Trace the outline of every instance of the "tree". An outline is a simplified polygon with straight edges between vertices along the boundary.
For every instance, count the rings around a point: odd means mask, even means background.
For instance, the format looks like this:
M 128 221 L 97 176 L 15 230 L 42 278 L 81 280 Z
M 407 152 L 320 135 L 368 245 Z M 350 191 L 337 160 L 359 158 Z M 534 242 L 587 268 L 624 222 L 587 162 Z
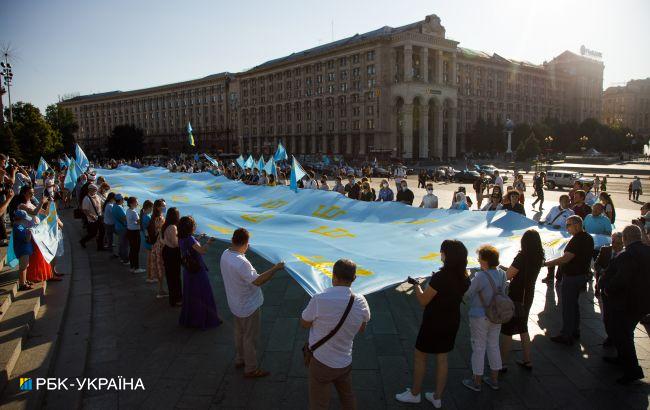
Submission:
M 520 142 L 516 150 L 517 160 L 525 160 L 535 158 L 541 151 L 539 143 L 534 133 L 531 133 L 528 138 Z
M 142 130 L 132 125 L 117 125 L 112 132 L 108 144 L 109 154 L 115 158 L 126 158 L 128 159 L 142 156 L 144 151 L 143 140 L 143 136 L 144 134 Z
M 3 154 L 7 155 L 15 159 L 19 162 L 22 161 L 22 158 L 20 150 L 13 133 L 11 129 L 8 125 L 3 125 L 5 126 L 0 127 L 0 146 Z
M 57 131 L 61 134 L 62 142 L 62 152 L 74 152 L 75 141 L 74 134 L 78 131 L 79 126 L 75 119 L 73 112 L 68 108 L 59 106 L 58 104 L 51 104 L 47 106 L 45 116 L 46 120 L 53 130 Z
M 61 138 L 61 134 L 57 131 L 53 130 L 41 113 L 39 109 L 30 103 L 18 102 L 12 105 L 13 111 L 13 121 L 10 126 L 12 132 L 20 149 L 22 160 L 35 164 L 41 156 L 45 157 L 59 151 L 62 147 Z

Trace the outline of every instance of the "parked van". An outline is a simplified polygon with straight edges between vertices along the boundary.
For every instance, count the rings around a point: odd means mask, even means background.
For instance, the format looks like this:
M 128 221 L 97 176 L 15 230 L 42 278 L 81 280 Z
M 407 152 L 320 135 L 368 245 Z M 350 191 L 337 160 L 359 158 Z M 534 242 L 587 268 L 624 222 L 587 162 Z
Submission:
M 579 179 L 582 175 L 581 173 L 570 171 L 554 171 L 548 171 L 546 175 L 546 185 L 548 189 L 563 188 L 572 188 L 575 181 Z

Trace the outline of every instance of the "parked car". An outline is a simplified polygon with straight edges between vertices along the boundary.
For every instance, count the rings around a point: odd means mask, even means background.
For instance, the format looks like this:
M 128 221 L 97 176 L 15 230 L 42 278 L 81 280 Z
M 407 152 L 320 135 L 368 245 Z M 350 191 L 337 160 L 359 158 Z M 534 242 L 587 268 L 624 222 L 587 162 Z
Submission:
M 563 188 L 572 188 L 575 181 L 579 179 L 582 175 L 580 173 L 572 171 L 559 171 L 553 170 L 547 172 L 546 177 L 546 185 L 548 189 Z
M 385 178 L 389 178 L 392 175 L 390 171 L 384 168 L 380 167 L 374 167 L 373 172 L 373 177 Z
M 458 182 L 467 182 L 472 183 L 476 180 L 480 178 L 480 176 L 479 172 L 471 170 L 461 170 L 463 171 L 458 171 L 454 176 L 454 180 Z

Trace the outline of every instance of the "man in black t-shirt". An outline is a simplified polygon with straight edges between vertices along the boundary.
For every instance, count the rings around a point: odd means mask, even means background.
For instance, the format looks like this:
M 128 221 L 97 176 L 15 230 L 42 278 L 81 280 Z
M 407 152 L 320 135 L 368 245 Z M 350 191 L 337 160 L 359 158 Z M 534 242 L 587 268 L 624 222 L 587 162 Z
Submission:
M 559 289 L 561 301 L 562 321 L 562 328 L 559 335 L 550 338 L 554 342 L 571 345 L 574 339 L 579 339 L 580 333 L 579 295 L 585 288 L 591 268 L 591 261 L 594 250 L 594 242 L 592 237 L 583 230 L 583 221 L 581 217 L 574 215 L 566 219 L 566 229 L 572 236 L 561 257 L 546 262 L 544 266 L 560 266 L 560 278 Z
M 400 189 L 396 195 L 396 201 L 410 206 L 413 204 L 414 196 L 413 192 L 409 189 L 406 180 L 402 180 L 400 185 Z

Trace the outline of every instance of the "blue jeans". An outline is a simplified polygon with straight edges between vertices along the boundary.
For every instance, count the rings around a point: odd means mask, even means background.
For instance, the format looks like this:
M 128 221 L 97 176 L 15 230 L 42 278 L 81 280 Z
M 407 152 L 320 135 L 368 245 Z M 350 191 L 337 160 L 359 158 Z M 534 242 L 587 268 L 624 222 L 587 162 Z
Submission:
M 586 275 L 579 275 L 577 276 L 563 276 L 560 285 L 562 320 L 562 326 L 561 335 L 571 338 L 580 334 L 580 320 L 579 295 L 585 288 L 587 281 Z
M 127 238 L 127 231 L 125 228 L 121 233 L 117 233 L 118 237 L 118 255 L 123 262 L 129 262 L 129 242 Z

